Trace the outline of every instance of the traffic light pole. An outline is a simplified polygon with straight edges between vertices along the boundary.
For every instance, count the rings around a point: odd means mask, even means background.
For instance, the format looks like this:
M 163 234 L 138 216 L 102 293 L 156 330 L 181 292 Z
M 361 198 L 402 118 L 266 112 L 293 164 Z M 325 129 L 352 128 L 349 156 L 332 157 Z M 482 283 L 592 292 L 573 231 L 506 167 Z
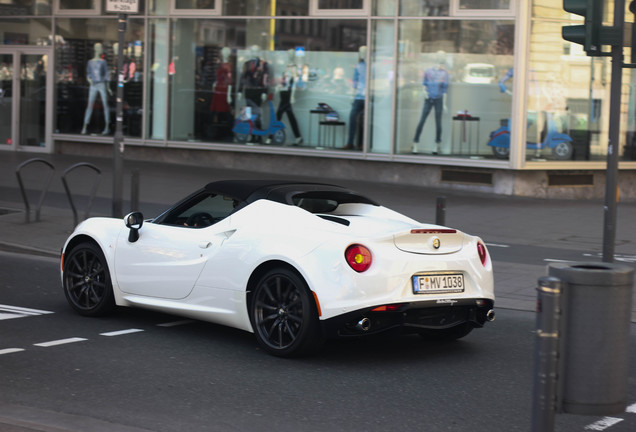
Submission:
M 117 65 L 116 111 L 116 128 L 114 136 L 113 151 L 113 188 L 112 217 L 119 218 L 123 216 L 122 212 L 123 194 L 123 162 L 124 152 L 123 129 L 123 92 L 124 82 L 123 63 L 124 37 L 127 25 L 127 14 L 120 13 L 118 16 L 118 42 Z
M 606 187 L 604 213 L 603 251 L 602 258 L 603 262 L 613 262 L 615 245 L 617 213 L 617 204 L 618 194 L 617 187 L 619 147 L 620 117 L 621 95 L 623 60 L 623 46 L 621 33 L 621 43 L 612 45 L 611 52 L 611 59 L 612 63 L 611 74 L 610 101 L 609 130 L 609 140 L 607 152 Z M 614 27 L 623 29 L 625 14 L 625 0 L 614 0 Z

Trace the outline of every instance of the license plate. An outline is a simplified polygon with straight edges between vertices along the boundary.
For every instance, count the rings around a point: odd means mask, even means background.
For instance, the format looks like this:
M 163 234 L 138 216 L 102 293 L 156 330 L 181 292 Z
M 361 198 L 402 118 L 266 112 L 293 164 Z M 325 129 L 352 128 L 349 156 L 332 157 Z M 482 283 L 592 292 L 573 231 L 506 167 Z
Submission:
M 464 278 L 463 274 L 429 274 L 427 275 L 417 275 L 412 277 L 413 285 L 413 292 L 416 294 L 443 293 L 456 293 L 464 291 Z

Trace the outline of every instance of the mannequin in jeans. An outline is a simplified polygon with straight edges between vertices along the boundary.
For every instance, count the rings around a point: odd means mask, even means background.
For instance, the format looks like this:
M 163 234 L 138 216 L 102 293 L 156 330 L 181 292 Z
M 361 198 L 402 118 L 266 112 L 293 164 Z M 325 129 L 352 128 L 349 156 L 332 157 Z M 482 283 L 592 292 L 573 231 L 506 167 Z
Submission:
M 441 119 L 442 115 L 442 111 L 446 109 L 445 98 L 449 82 L 449 73 L 445 70 L 446 56 L 443 51 L 438 51 L 436 57 L 437 66 L 429 68 L 425 71 L 423 84 L 424 86 L 424 95 L 425 101 L 420 120 L 417 126 L 413 143 L 413 152 L 418 153 L 417 146 L 423 127 L 432 108 L 435 112 L 435 124 L 436 128 L 435 147 L 433 154 L 437 154 L 439 150 L 439 144 L 441 143 L 442 129 Z
M 107 94 L 110 95 L 111 91 L 108 85 L 109 81 L 109 73 L 107 63 L 102 57 L 103 51 L 103 47 L 101 43 L 94 44 L 94 57 L 87 63 L 87 80 L 90 84 L 89 91 L 89 98 L 85 113 L 83 127 L 81 133 L 86 134 L 88 125 L 90 121 L 97 93 L 100 95 L 103 107 L 105 126 L 102 135 L 108 135 L 110 132 L 110 114 L 108 104 Z
M 284 71 L 278 88 L 280 100 L 276 115 L 278 121 L 282 120 L 283 114 L 287 114 L 295 138 L 294 145 L 299 145 L 303 142 L 293 110 L 292 106 L 295 102 L 295 93 L 298 80 L 298 67 L 296 64 L 295 53 L 294 49 L 288 49 L 288 63 Z
M 363 122 L 365 98 L 366 94 L 366 62 L 367 46 L 360 46 L 358 53 L 358 64 L 354 70 L 353 82 L 353 86 L 355 93 L 354 99 L 350 113 L 349 120 L 348 142 L 344 149 L 354 149 L 354 138 L 356 138 L 356 132 Z M 355 149 L 361 149 L 361 144 L 355 145 Z M 357 142 L 361 143 L 363 137 L 359 136 Z

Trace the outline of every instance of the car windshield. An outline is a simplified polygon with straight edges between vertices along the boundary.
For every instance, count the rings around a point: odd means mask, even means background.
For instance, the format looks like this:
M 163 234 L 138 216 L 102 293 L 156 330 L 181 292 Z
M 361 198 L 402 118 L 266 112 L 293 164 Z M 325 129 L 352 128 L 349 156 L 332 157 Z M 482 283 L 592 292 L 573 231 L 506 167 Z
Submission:
M 161 222 L 165 224 L 195 228 L 203 228 L 214 224 L 230 215 L 239 204 L 237 200 L 221 195 L 205 193 L 197 196 L 171 211 Z

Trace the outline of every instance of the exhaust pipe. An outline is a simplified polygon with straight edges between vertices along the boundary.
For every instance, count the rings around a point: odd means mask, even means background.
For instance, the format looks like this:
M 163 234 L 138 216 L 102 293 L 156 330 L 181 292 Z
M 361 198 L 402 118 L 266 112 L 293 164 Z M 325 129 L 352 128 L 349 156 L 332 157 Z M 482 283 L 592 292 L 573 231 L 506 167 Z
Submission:
M 486 313 L 486 319 L 491 322 L 495 320 L 495 311 L 491 309 Z
M 371 322 L 367 317 L 363 317 L 363 318 L 359 320 L 355 327 L 357 330 L 365 332 L 369 331 L 371 327 Z

